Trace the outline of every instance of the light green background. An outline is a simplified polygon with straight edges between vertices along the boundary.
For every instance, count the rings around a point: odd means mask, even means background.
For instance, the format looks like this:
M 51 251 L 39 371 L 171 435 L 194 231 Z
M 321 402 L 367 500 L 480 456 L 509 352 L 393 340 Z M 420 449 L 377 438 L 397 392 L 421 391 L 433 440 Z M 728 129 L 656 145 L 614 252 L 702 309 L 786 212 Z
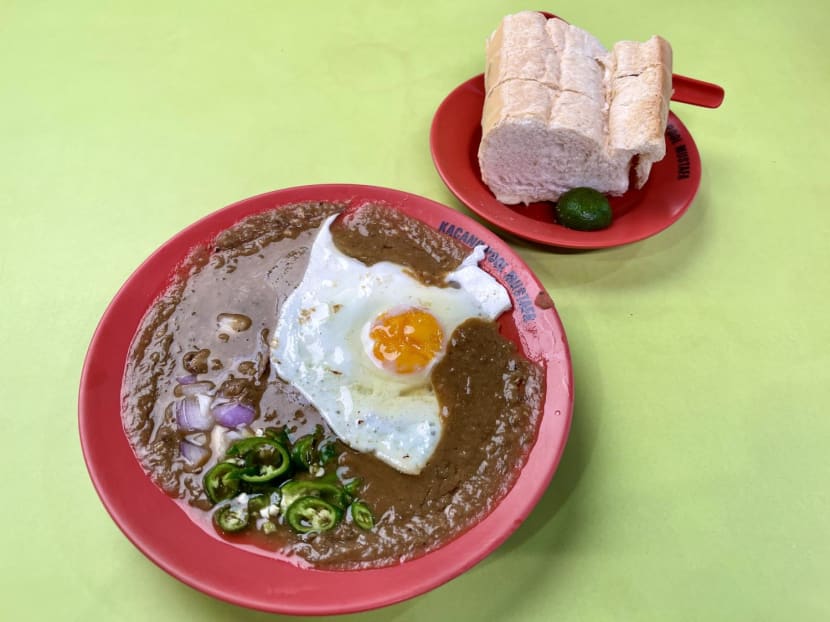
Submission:
M 662 33 L 674 46 L 676 72 L 724 84 L 727 99 L 718 111 L 673 105 L 697 141 L 704 168 L 700 193 L 688 213 L 671 229 L 636 245 L 594 252 L 559 252 L 518 242 L 513 245 L 553 295 L 570 339 L 577 389 L 572 435 L 560 468 L 539 506 L 504 546 L 471 571 L 425 596 L 348 620 L 830 620 L 830 460 L 829 249 L 830 145 L 825 107 L 830 99 L 830 9 L 825 1 L 769 2 L 565 0 L 540 7 L 517 2 L 381 2 L 153 2 L 0 2 L 0 289 L 4 298 L 1 346 L 3 469 L 0 526 L 0 617 L 4 620 L 264 620 L 272 617 L 213 600 L 168 577 L 129 543 L 106 514 L 86 474 L 77 433 L 76 397 L 83 356 L 98 320 L 120 285 L 150 252 L 185 225 L 231 202 L 267 190 L 310 183 L 351 182 L 397 187 L 465 210 L 442 183 L 431 162 L 427 138 L 433 112 L 451 88 L 482 70 L 483 40 L 505 13 L 527 8 L 548 9 L 595 33 L 605 43 Z

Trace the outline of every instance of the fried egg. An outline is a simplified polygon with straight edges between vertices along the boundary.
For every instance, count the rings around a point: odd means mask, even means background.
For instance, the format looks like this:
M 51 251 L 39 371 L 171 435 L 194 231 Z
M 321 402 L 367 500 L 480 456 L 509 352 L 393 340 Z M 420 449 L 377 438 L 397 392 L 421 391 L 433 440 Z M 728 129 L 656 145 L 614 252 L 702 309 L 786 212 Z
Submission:
M 494 320 L 511 306 L 507 290 L 477 265 L 484 257 L 486 246 L 478 246 L 455 270 L 447 274 L 445 287 L 426 285 L 410 275 L 405 267 L 388 261 L 369 266 L 341 252 L 333 242 L 330 227 L 335 215 L 324 221 L 311 248 L 308 266 L 301 282 L 280 308 L 271 346 L 271 359 L 278 376 L 298 389 L 316 407 L 338 437 L 355 450 L 372 454 L 402 473 L 419 474 L 436 449 L 442 433 L 442 412 L 429 380 L 432 369 L 443 356 L 454 328 L 471 317 Z

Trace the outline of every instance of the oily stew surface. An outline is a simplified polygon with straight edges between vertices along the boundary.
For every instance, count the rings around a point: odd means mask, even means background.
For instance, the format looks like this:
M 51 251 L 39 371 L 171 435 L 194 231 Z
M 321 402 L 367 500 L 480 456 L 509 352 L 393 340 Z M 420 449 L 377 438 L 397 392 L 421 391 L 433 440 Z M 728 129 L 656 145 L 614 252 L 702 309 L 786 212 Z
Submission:
M 212 248 L 197 248 L 179 271 L 180 275 L 148 311 L 132 344 L 123 385 L 123 425 L 141 464 L 163 490 L 193 511 L 210 511 L 213 505 L 204 492 L 203 477 L 235 440 L 268 430 L 284 430 L 291 440 L 315 432 L 333 444 L 336 453 L 327 471 L 344 483 L 360 478 L 359 497 L 374 513 L 374 526 L 367 530 L 346 519 L 329 532 L 300 534 L 283 524 L 267 536 L 258 531 L 226 538 L 252 544 L 300 562 L 327 568 L 380 567 L 422 555 L 463 532 L 484 517 L 512 487 L 536 437 L 544 392 L 542 370 L 524 358 L 512 343 L 500 336 L 497 324 L 468 319 L 450 337 L 446 354 L 432 371 L 432 386 L 444 413 L 444 432 L 436 451 L 420 475 L 404 475 L 368 454 L 356 452 L 334 438 L 320 414 L 299 392 L 276 376 L 269 361 L 269 342 L 281 304 L 302 279 L 310 246 L 322 221 L 344 207 L 333 203 L 300 203 L 251 216 L 219 235 Z M 366 205 L 331 226 L 337 248 L 368 265 L 381 261 L 398 262 L 424 283 L 438 282 L 442 274 L 456 267 L 471 250 L 415 220 L 387 207 Z M 214 424 L 208 429 L 181 428 L 182 404 L 202 400 L 242 404 L 254 419 L 235 428 Z

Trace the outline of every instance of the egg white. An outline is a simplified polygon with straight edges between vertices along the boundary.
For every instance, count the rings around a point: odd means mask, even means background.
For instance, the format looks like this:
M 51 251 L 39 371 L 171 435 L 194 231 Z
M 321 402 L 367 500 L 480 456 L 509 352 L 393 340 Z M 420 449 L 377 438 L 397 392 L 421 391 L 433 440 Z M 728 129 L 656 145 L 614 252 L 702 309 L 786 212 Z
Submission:
M 421 471 L 437 447 L 443 428 L 439 406 L 429 380 L 432 367 L 444 355 L 442 350 L 425 370 L 410 374 L 397 374 L 374 364 L 367 328 L 379 314 L 397 308 L 416 307 L 430 312 L 441 325 L 446 341 L 459 324 L 471 317 L 493 320 L 511 307 L 505 287 L 477 266 L 484 256 L 485 246 L 478 246 L 458 268 L 447 276 L 448 287 L 427 286 L 411 276 L 398 264 L 383 261 L 369 266 L 340 252 L 334 244 L 330 231 L 333 216 L 324 222 L 311 248 L 308 266 L 301 282 L 280 309 L 271 349 L 271 359 L 278 375 L 301 391 L 320 412 L 335 434 L 350 447 L 362 452 L 369 452 L 401 472 L 415 474 Z

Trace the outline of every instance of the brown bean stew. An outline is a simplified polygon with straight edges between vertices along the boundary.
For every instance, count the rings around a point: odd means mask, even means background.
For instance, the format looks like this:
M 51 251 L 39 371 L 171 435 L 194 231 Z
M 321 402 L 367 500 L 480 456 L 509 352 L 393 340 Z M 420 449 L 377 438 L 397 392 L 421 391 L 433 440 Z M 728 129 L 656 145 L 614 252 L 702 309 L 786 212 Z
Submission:
M 123 423 L 138 459 L 155 482 L 168 494 L 190 507 L 189 513 L 203 511 L 223 537 L 272 551 L 278 555 L 323 568 L 380 567 L 420 556 L 465 531 L 489 513 L 512 486 L 536 438 L 544 391 L 542 370 L 524 358 L 493 323 L 468 319 L 450 337 L 446 354 L 432 371 L 432 386 L 444 416 L 444 433 L 434 454 L 419 475 L 404 475 L 368 454 L 356 452 L 335 438 L 318 412 L 297 390 L 276 376 L 269 361 L 269 340 L 280 306 L 302 278 L 310 247 L 323 220 L 344 206 L 328 203 L 301 203 L 251 216 L 217 236 L 214 247 L 196 249 L 163 295 L 149 309 L 132 344 L 123 385 Z M 391 208 L 367 205 L 331 227 L 337 248 L 369 265 L 385 259 L 402 265 L 427 284 L 459 265 L 470 249 Z M 299 495 L 325 506 L 326 512 L 305 507 L 286 519 L 286 503 Z

